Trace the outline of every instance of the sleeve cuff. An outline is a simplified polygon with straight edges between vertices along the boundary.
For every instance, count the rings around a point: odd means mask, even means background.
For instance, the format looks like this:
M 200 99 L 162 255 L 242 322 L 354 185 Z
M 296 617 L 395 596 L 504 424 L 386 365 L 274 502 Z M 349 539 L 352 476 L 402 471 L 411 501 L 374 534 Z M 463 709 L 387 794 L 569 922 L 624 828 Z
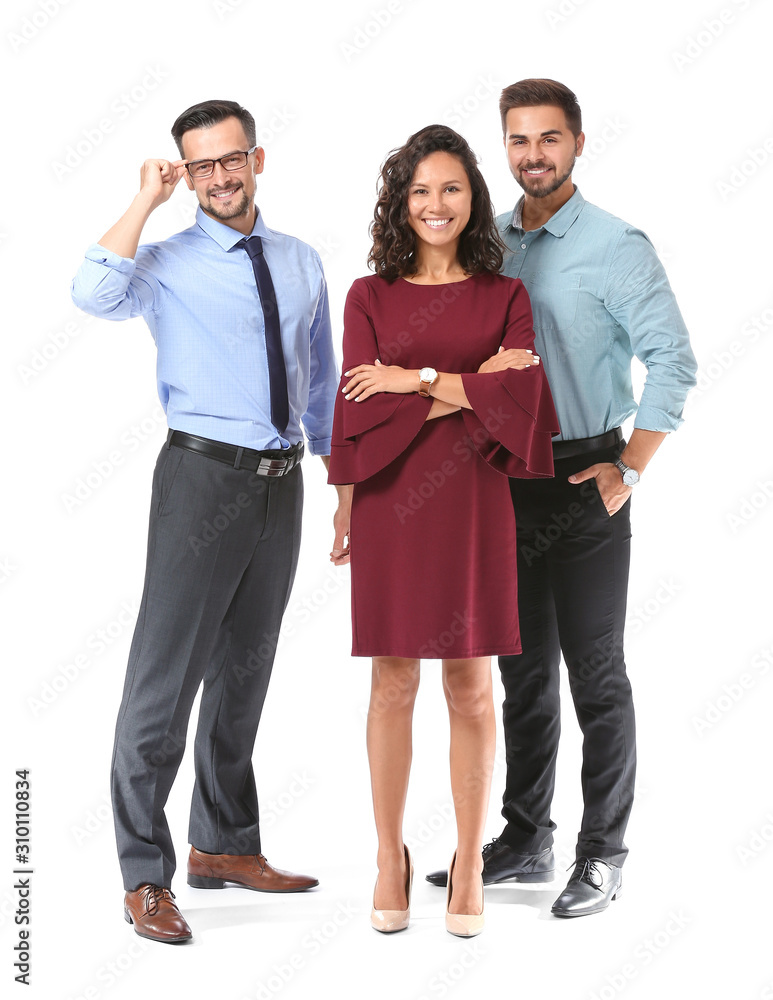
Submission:
M 433 400 L 414 394 L 394 394 L 380 393 L 359 404 L 339 398 L 336 402 L 328 482 L 332 484 L 360 483 L 385 468 L 407 448 L 422 428 Z M 343 420 L 344 411 L 360 423 L 356 434 L 350 423 L 344 433 Z M 365 409 L 371 401 L 378 400 L 380 396 L 390 396 L 390 400 L 381 400 L 366 417 Z
M 560 430 L 544 371 L 532 369 L 528 372 L 509 371 L 489 374 L 462 374 L 462 381 L 472 410 L 463 409 L 462 413 L 469 433 L 481 457 L 495 469 L 505 475 L 518 478 L 539 478 L 553 476 L 552 436 Z
M 132 274 L 135 269 L 135 260 L 132 258 L 126 258 L 119 255 L 97 243 L 89 245 L 84 258 L 95 263 L 105 265 L 121 273 Z
M 316 456 L 326 456 L 330 455 L 331 449 L 331 437 L 312 440 L 307 438 L 308 447 L 311 455 Z
M 676 430 L 683 422 L 682 416 L 675 416 L 667 411 L 650 406 L 645 405 L 638 408 L 634 423 L 634 428 L 667 433 Z

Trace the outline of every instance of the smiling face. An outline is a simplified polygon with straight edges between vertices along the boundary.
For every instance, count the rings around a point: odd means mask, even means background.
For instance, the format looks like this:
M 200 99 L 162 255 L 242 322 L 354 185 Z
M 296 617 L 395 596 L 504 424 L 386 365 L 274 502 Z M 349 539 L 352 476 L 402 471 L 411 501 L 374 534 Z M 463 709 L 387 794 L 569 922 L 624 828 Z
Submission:
M 237 171 L 226 171 L 220 162 L 215 164 L 214 173 L 208 178 L 193 180 L 186 171 L 185 178 L 189 189 L 195 191 L 201 207 L 207 214 L 228 226 L 247 233 L 251 230 L 254 219 L 255 176 L 263 171 L 264 151 L 259 147 L 249 157 L 246 165 Z M 250 146 L 241 123 L 233 116 L 208 128 L 193 129 L 184 133 L 182 140 L 184 158 L 190 162 L 203 159 L 217 159 L 235 151 L 246 151 Z
M 457 157 L 444 151 L 437 151 L 428 155 L 417 164 L 408 191 L 408 222 L 420 240 L 434 248 L 455 247 L 470 218 L 472 206 L 472 189 L 464 166 Z
M 533 107 L 512 108 L 507 112 L 504 142 L 512 175 L 528 196 L 535 198 L 545 198 L 567 185 L 572 191 L 571 175 L 576 157 L 581 154 L 585 138 L 581 131 L 576 138 L 569 128 L 563 110 L 552 106 L 542 105 Z

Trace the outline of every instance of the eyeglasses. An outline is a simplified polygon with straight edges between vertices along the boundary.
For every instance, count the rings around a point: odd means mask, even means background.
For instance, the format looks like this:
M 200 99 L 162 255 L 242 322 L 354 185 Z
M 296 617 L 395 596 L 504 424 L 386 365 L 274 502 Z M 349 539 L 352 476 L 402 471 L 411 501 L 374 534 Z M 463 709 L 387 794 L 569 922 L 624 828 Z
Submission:
M 235 171 L 241 169 L 247 164 L 248 156 L 258 148 L 257 145 L 246 151 L 235 151 L 217 159 L 204 159 L 191 162 L 185 165 L 190 176 L 194 179 L 204 179 L 213 175 L 216 163 L 220 163 L 226 171 Z

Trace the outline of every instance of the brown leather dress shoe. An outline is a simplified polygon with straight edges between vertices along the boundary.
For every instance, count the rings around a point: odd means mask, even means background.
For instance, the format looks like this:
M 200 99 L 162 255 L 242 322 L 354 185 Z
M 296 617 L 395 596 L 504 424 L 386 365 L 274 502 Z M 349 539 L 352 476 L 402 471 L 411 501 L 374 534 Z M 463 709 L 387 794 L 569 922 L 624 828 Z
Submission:
M 126 892 L 124 914 L 126 920 L 133 925 L 137 934 L 142 937 L 166 943 L 180 943 L 192 939 L 192 931 L 174 902 L 175 897 L 170 889 L 150 884 L 143 884 L 136 890 Z
M 191 847 L 188 863 L 188 885 L 199 888 L 222 889 L 227 881 L 257 891 L 282 893 L 303 891 L 319 884 L 317 879 L 309 876 L 301 875 L 273 868 L 263 855 L 242 855 L 208 854 Z

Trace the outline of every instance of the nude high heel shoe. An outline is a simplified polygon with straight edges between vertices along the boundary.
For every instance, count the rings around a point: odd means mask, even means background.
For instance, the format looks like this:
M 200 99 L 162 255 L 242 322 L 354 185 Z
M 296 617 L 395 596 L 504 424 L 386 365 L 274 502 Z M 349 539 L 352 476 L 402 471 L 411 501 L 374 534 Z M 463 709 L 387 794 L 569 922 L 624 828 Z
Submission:
M 484 926 L 483 903 L 483 881 L 481 876 L 482 902 L 481 914 L 456 914 L 448 912 L 452 895 L 452 876 L 456 858 L 455 852 L 448 870 L 446 913 L 445 917 L 446 929 L 449 933 L 463 937 L 470 937 L 480 934 Z
M 410 915 L 410 903 L 414 870 L 411 857 L 408 849 L 404 844 L 404 851 L 406 874 L 406 881 L 405 885 L 408 907 L 404 910 L 384 910 L 376 909 L 374 905 L 371 912 L 371 923 L 373 928 L 383 933 L 390 933 L 403 930 L 408 927 Z M 374 903 L 375 905 L 375 886 L 374 888 Z

